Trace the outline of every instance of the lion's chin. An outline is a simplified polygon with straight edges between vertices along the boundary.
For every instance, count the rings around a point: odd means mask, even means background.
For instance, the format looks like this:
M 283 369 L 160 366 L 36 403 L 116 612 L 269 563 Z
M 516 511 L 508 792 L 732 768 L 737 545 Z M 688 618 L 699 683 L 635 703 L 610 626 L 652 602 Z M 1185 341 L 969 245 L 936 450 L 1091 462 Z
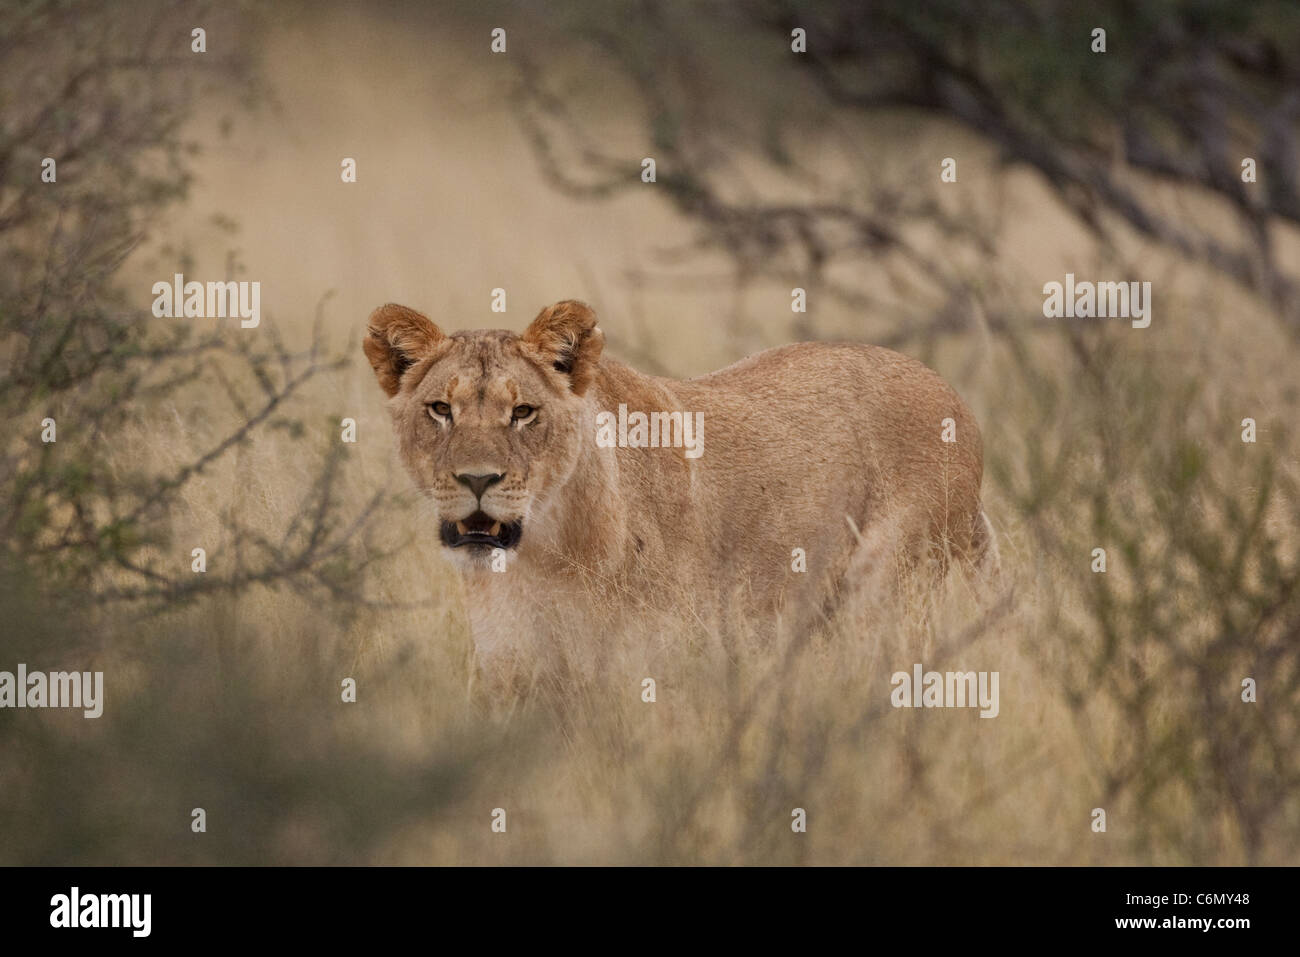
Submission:
M 522 523 L 518 521 L 503 522 L 493 518 L 480 510 L 458 521 L 442 521 L 440 527 L 440 533 L 443 544 L 450 548 L 489 549 L 511 549 L 517 546 L 522 536 Z

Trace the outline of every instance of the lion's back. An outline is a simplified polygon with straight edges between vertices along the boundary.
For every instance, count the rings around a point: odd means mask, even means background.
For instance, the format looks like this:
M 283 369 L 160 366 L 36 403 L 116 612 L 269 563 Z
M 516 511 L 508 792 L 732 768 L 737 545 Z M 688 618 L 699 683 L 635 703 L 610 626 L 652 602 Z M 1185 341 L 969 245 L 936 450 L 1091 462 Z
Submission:
M 972 413 L 954 390 L 936 373 L 914 359 L 884 348 L 858 344 L 802 343 L 765 351 L 714 373 L 674 385 L 683 408 L 704 413 L 705 445 L 697 479 L 711 511 L 725 515 L 763 550 L 776 557 L 811 542 L 826 554 L 831 565 L 841 565 L 856 541 L 849 523 L 861 530 L 887 519 L 898 518 L 914 541 L 943 539 L 964 550 L 978 517 L 982 462 L 981 436 Z
M 964 402 L 942 377 L 915 359 L 881 347 L 849 343 L 800 343 L 764 351 L 718 371 L 676 384 L 674 389 L 684 407 L 703 412 L 709 431 L 710 452 L 719 458 L 732 458 L 748 466 L 764 463 L 802 469 L 878 467 L 895 473 L 895 479 L 925 482 L 925 472 L 943 464 L 975 472 L 976 483 L 982 468 L 981 439 L 975 419 Z

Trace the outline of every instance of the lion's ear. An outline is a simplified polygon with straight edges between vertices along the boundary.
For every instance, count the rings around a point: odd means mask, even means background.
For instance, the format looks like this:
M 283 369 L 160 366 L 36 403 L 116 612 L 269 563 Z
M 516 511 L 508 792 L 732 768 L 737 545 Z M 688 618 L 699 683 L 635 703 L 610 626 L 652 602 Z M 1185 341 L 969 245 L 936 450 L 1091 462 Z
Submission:
M 583 396 L 595 373 L 595 368 L 604 345 L 604 335 L 598 327 L 595 312 L 583 302 L 566 299 L 542 310 L 521 336 L 521 340 L 555 369 L 569 377 L 571 390 L 577 395 Z
M 368 320 L 368 329 L 363 348 L 381 387 L 390 398 L 399 391 L 402 375 L 414 363 L 435 354 L 437 345 L 446 338 L 434 323 L 421 313 L 400 305 L 389 303 L 373 311 Z

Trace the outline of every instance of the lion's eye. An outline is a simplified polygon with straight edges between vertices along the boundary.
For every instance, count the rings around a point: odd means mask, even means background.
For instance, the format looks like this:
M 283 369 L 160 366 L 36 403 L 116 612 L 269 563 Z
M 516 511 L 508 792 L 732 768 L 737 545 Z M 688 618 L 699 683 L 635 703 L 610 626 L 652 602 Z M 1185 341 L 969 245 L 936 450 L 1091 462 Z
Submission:
M 445 402 L 434 402 L 429 405 L 430 410 L 437 416 L 443 418 L 450 418 L 452 411 L 450 405 Z
M 535 407 L 520 404 L 514 407 L 512 411 L 512 421 L 521 421 L 526 419 L 533 415 L 536 410 Z

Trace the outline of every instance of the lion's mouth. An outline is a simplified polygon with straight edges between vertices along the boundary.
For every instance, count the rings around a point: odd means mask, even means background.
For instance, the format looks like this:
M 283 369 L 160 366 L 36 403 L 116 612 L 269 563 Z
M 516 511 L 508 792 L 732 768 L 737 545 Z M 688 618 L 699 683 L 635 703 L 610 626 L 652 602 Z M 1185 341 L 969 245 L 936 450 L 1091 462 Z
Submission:
M 508 549 L 515 547 L 520 541 L 522 534 L 522 525 L 520 521 L 502 522 L 493 518 L 480 510 L 457 522 L 445 521 L 441 523 L 441 537 L 444 544 L 452 548 L 471 546 Z

